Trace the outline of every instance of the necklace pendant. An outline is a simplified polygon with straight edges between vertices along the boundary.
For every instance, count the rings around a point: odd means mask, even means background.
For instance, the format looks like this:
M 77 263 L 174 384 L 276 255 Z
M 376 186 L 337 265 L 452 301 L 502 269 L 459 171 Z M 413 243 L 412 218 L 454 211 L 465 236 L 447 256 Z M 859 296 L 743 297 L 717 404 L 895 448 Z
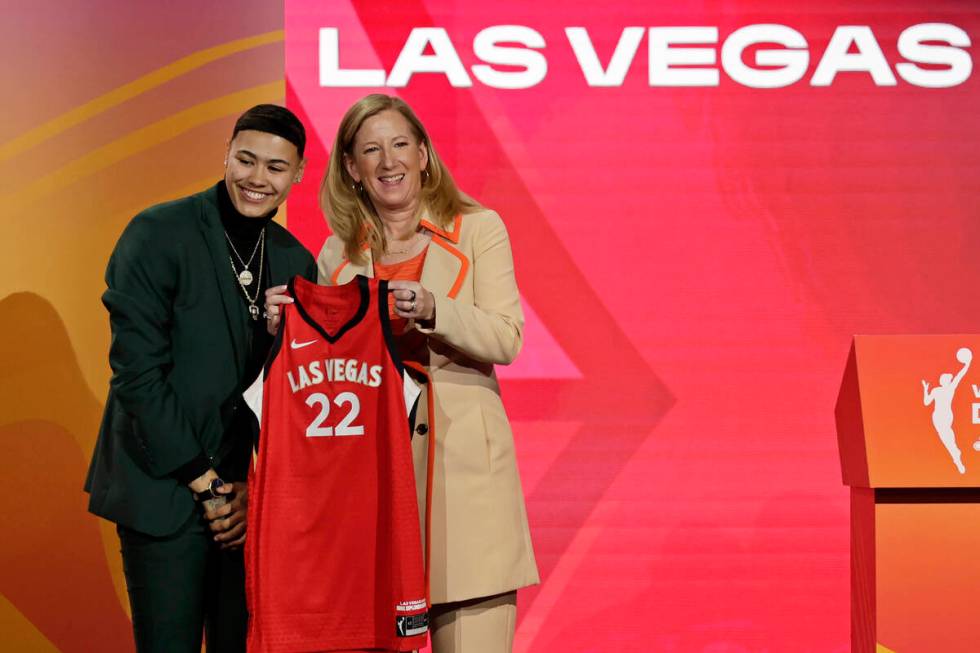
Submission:
M 238 274 L 238 280 L 240 284 L 244 287 L 251 285 L 253 281 L 253 275 L 248 269 L 244 269 L 241 273 Z
M 249 304 L 249 312 L 252 320 L 257 321 L 259 317 L 259 310 L 258 306 L 254 304 Z

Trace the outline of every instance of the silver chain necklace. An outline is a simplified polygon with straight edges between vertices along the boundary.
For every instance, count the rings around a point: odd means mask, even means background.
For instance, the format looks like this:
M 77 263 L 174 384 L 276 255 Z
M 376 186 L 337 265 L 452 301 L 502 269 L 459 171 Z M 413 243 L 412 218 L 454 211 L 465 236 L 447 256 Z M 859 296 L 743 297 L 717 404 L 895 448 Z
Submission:
M 252 282 L 253 278 L 247 267 L 240 274 L 236 268 L 234 259 L 229 255 L 229 260 L 233 272 L 236 276 L 239 282 L 239 286 L 248 304 L 248 308 L 250 316 L 253 321 L 257 321 L 259 317 L 260 311 L 256 304 L 261 288 L 261 282 L 256 285 L 254 295 L 250 297 L 246 288 Z M 249 265 L 255 257 L 255 252 L 260 250 L 258 268 L 258 276 L 261 277 L 263 268 L 264 258 L 264 237 L 265 231 L 263 227 L 258 243 L 249 260 Z M 241 262 L 242 260 L 232 244 L 232 250 Z M 247 275 L 247 280 L 243 280 L 244 275 Z
M 245 262 L 235 247 L 226 230 L 224 232 L 227 241 L 231 249 L 235 256 L 242 265 L 243 269 L 239 274 L 236 269 L 236 275 L 239 283 L 243 288 L 250 285 L 254 278 L 249 269 L 261 244 L 264 249 L 264 243 L 265 227 L 263 227 L 248 262 Z M 261 271 L 261 262 L 260 264 L 260 273 Z

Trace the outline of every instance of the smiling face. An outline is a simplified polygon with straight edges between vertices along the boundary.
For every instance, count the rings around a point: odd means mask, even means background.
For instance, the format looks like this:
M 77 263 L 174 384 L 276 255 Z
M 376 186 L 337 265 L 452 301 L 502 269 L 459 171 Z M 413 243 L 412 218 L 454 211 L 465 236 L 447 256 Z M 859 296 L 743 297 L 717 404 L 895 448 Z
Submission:
M 424 142 L 420 141 L 406 118 L 396 110 L 388 109 L 368 118 L 362 123 L 355 136 L 350 154 L 345 156 L 345 167 L 355 182 L 361 184 L 380 216 L 384 218 L 386 214 L 413 212 L 418 205 L 421 187 L 421 173 L 428 165 L 428 153 Z
M 237 210 L 246 217 L 262 217 L 278 207 L 287 197 L 293 183 L 300 181 L 305 163 L 300 157 L 295 145 L 282 137 L 265 132 L 253 130 L 242 130 L 237 133 L 229 144 L 225 169 L 225 184 L 232 202 Z

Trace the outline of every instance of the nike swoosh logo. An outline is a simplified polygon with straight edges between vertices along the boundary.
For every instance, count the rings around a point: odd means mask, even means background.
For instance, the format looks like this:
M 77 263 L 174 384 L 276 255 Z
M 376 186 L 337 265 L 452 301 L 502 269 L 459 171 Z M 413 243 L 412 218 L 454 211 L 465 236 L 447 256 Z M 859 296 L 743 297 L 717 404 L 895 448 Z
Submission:
M 297 342 L 294 338 L 290 345 L 292 349 L 297 349 L 305 347 L 313 344 L 317 342 L 316 339 L 306 342 Z

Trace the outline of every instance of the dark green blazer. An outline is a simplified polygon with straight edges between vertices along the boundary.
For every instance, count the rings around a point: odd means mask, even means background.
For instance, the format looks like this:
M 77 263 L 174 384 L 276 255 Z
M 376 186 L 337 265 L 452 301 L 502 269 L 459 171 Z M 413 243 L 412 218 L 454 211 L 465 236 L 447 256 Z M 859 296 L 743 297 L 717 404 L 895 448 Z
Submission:
M 170 475 L 202 453 L 215 463 L 220 463 L 223 435 L 236 410 L 245 410 L 240 394 L 253 379 L 242 378 L 248 357 L 250 320 L 243 297 L 233 274 L 219 213 L 216 187 L 203 192 L 144 210 L 131 221 L 117 242 L 106 271 L 107 290 L 101 299 L 109 311 L 112 336 L 109 359 L 113 372 L 105 411 L 85 486 L 90 495 L 90 512 L 143 533 L 162 537 L 177 531 L 195 509 L 192 493 Z M 266 257 L 272 285 L 282 284 L 295 274 L 316 281 L 316 268 L 312 255 L 280 225 L 271 222 L 266 233 Z

